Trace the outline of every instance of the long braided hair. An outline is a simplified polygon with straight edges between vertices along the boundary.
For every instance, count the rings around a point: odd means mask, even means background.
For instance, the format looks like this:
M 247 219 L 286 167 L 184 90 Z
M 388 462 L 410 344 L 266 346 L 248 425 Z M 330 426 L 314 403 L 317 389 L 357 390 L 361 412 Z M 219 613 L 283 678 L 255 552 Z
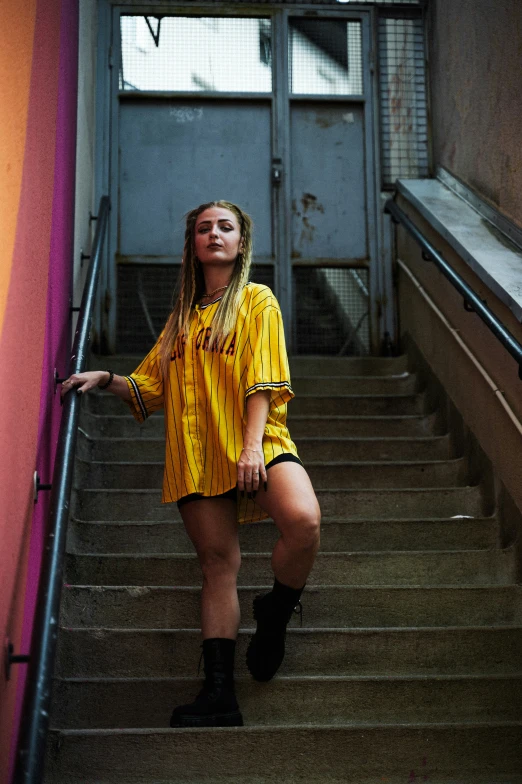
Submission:
M 252 218 L 236 205 L 227 201 L 221 200 L 205 203 L 187 213 L 184 246 L 181 270 L 177 288 L 174 297 L 173 309 L 167 321 L 163 334 L 160 350 L 162 375 L 168 377 L 171 353 L 178 336 L 188 333 L 191 310 L 204 293 L 205 284 L 202 266 L 196 255 L 195 248 L 195 227 L 198 216 L 207 209 L 215 207 L 225 208 L 233 213 L 238 221 L 241 237 L 240 246 L 241 250 L 236 259 L 231 278 L 212 320 L 212 335 L 209 347 L 221 345 L 234 326 L 237 316 L 242 289 L 248 281 L 252 259 Z

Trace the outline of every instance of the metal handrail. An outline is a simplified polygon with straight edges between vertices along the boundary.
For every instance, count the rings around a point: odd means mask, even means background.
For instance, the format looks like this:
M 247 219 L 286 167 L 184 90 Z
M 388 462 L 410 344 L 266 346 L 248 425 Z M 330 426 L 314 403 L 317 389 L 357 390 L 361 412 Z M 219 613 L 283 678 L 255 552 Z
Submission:
M 44 551 L 35 618 L 21 732 L 15 776 L 15 784 L 40 784 L 43 778 L 44 757 L 48 726 L 58 629 L 66 538 L 81 395 L 70 393 L 65 396 L 53 475 L 46 545 Z M 96 290 L 101 266 L 103 245 L 107 227 L 110 204 L 108 196 L 102 196 L 100 201 L 90 263 L 85 282 L 70 362 L 70 374 L 84 372 L 88 354 Z
M 403 210 L 398 207 L 393 198 L 385 202 L 384 212 L 391 215 L 393 222 L 402 224 L 423 250 L 422 256 L 424 260 L 434 262 L 442 273 L 463 297 L 465 309 L 470 312 L 475 312 L 519 365 L 519 378 L 522 379 L 522 344 L 518 342 L 511 332 L 506 328 L 487 305 L 431 244 L 423 235 Z

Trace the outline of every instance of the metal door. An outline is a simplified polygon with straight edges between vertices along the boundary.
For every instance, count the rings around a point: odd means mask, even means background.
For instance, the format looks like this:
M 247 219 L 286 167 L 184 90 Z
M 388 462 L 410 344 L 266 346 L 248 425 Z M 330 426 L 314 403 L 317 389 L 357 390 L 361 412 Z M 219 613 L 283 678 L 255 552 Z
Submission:
M 147 345 L 160 327 L 170 304 L 166 298 L 183 249 L 183 214 L 201 202 L 224 198 L 238 203 L 254 217 L 255 278 L 273 285 L 285 318 L 288 343 L 295 353 L 368 354 L 378 344 L 373 289 L 377 285 L 374 223 L 376 204 L 369 11 L 316 11 L 312 20 L 303 12 L 263 6 L 260 12 L 251 7 L 248 16 L 140 16 L 138 7 L 124 17 L 116 10 L 113 41 L 114 79 L 112 183 L 118 194 L 113 231 L 114 260 L 120 272 L 120 313 L 124 296 L 136 297 L 125 316 L 130 328 L 120 324 L 120 336 L 134 332 L 141 317 Z M 114 344 L 115 320 L 112 316 L 110 332 Z

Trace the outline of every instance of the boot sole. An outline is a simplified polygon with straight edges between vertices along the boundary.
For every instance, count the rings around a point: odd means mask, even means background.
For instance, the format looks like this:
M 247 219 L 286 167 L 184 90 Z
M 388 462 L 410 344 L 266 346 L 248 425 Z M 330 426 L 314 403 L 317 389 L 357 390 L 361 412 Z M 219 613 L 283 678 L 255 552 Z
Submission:
M 175 723 L 170 723 L 171 728 L 196 727 L 225 727 L 244 726 L 243 718 L 240 712 L 225 714 L 218 714 L 203 716 L 180 716 Z

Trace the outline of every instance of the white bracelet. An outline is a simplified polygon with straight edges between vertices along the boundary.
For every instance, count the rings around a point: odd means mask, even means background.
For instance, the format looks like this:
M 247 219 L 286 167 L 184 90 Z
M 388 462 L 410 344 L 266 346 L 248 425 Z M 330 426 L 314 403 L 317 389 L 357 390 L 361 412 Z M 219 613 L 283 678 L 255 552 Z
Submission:
M 263 453 L 263 450 L 258 450 L 246 448 L 244 448 L 243 446 L 242 451 L 248 451 L 260 453 Z

